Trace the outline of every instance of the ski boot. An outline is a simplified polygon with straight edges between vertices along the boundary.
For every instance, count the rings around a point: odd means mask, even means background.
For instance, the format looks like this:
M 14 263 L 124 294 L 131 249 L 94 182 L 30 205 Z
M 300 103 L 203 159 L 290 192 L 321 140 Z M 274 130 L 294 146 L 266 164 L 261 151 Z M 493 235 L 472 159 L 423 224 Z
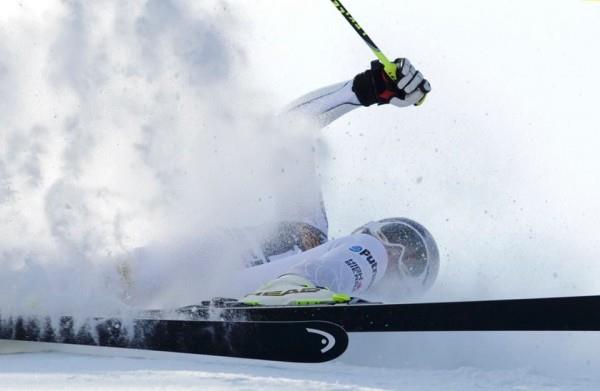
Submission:
M 262 286 L 258 290 L 243 297 L 239 302 L 246 305 L 257 306 L 311 305 L 334 304 L 348 303 L 353 299 L 349 296 L 341 293 L 336 293 L 324 287 L 318 287 L 308 280 L 300 276 L 291 274 L 286 274 Z

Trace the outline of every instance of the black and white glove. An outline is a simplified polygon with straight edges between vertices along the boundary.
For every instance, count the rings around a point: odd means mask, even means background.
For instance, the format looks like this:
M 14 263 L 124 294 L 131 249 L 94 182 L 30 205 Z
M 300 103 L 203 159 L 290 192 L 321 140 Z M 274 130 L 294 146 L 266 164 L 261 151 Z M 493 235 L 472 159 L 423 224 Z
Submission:
M 402 58 L 394 61 L 397 65 L 396 73 L 397 75 L 397 81 L 392 81 L 385 71 L 383 65 L 377 60 L 371 62 L 371 69 L 359 74 L 354 78 L 352 90 L 356 95 L 360 103 L 364 106 L 369 106 L 375 103 L 380 105 L 390 103 L 399 107 L 404 107 L 414 105 L 418 105 L 431 90 L 430 83 L 423 76 L 420 72 L 415 69 L 408 59 Z

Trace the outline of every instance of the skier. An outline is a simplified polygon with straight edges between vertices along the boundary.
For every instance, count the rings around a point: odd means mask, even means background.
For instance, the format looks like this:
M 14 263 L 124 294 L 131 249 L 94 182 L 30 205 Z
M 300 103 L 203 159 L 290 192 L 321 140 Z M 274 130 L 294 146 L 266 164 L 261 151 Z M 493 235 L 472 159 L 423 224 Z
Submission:
M 247 229 L 232 229 L 209 238 L 194 239 L 192 245 L 164 249 L 140 248 L 135 250 L 131 260 L 118 270 L 119 277 L 125 287 L 123 296 L 129 301 L 137 299 L 151 300 L 159 285 L 172 268 L 177 271 L 189 269 L 201 259 L 210 259 L 212 254 L 218 254 L 223 258 L 240 259 L 240 265 L 231 265 L 236 272 L 228 268 L 223 271 L 229 283 L 212 292 L 227 297 L 245 296 L 240 301 L 257 305 L 324 303 L 349 301 L 351 296 L 364 296 L 381 288 L 383 294 L 392 291 L 403 296 L 420 294 L 430 287 L 436 278 L 439 260 L 437 247 L 431 234 L 417 222 L 404 218 L 386 219 L 364 225 L 348 236 L 327 242 L 328 223 L 319 191 L 302 199 L 302 205 L 287 215 L 288 221 Z M 378 61 L 373 61 L 370 68 L 350 80 L 317 90 L 296 100 L 279 119 L 283 125 L 299 118 L 312 120 L 321 128 L 348 112 L 362 106 L 392 104 L 401 108 L 418 104 L 430 90 L 430 85 L 407 59 L 397 59 L 397 81 L 390 80 Z M 174 274 L 169 278 L 185 283 L 187 277 L 196 273 Z M 167 258 L 173 260 L 167 264 L 162 261 Z M 195 277 L 189 283 L 198 283 Z
M 274 238 L 264 241 L 259 255 L 255 254 L 251 267 L 240 273 L 235 280 L 234 286 L 249 293 L 240 300 L 247 304 L 260 305 L 314 304 L 344 302 L 350 301 L 352 295 L 363 294 L 382 284 L 395 286 L 395 291 L 407 295 L 419 294 L 431 287 L 437 275 L 439 260 L 438 249 L 432 236 L 421 224 L 406 218 L 391 218 L 365 224 L 346 237 L 327 242 L 327 220 L 323 207 L 315 211 L 316 215 L 303 222 L 289 222 L 281 223 Z M 403 107 L 419 104 L 431 89 L 429 84 L 407 59 L 397 59 L 397 82 L 391 81 L 378 61 L 372 61 L 370 69 L 356 75 L 354 79 L 323 88 L 302 97 L 289 106 L 287 116 L 306 116 L 314 120 L 321 126 L 325 126 L 350 111 L 362 106 L 390 104 Z

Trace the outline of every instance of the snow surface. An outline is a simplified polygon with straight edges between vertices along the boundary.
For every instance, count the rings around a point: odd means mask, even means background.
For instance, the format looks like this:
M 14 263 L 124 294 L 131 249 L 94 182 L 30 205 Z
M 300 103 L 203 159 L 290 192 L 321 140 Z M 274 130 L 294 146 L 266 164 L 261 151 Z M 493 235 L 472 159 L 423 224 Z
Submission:
M 337 390 L 457 390 L 597 390 L 600 385 L 600 381 L 586 378 L 563 378 L 541 374 L 534 370 L 526 368 L 507 370 L 460 367 L 452 369 L 403 369 L 356 365 L 338 362 L 315 365 L 307 364 L 288 364 L 250 360 L 228 359 L 175 354 L 155 353 L 142 354 L 127 350 L 119 352 L 120 357 L 106 357 L 117 353 L 112 349 L 97 348 L 102 355 L 88 355 L 93 351 L 88 348 L 71 348 L 70 353 L 38 352 L 4 354 L 0 356 L 0 388 L 14 390 L 94 390 L 113 389 L 136 390 L 185 390 L 190 389 L 215 390 Z M 0 348 L 6 352 L 36 350 L 40 347 L 27 343 L 10 342 Z
M 442 256 L 439 279 L 425 301 L 600 294 L 600 243 L 596 237 L 600 223 L 600 113 L 598 109 L 600 12 L 599 2 L 546 0 L 487 2 L 472 0 L 402 2 L 347 0 L 345 4 L 389 57 L 408 56 L 434 87 L 424 106 L 413 108 L 374 107 L 355 111 L 321 133 L 316 147 L 319 176 L 312 172 L 314 134 L 297 129 L 276 129 L 264 117 L 304 92 L 349 78 L 367 67 L 372 55 L 327 0 L 294 2 L 277 0 L 231 1 L 158 0 L 116 1 L 4 1 L 0 8 L 0 307 L 4 312 L 35 311 L 93 314 L 122 310 L 123 300 L 145 300 L 150 306 L 188 305 L 222 287 L 235 256 L 235 248 L 179 259 L 159 254 L 153 278 L 135 277 L 131 280 L 147 286 L 145 297 L 129 297 L 126 265 L 133 249 L 159 241 L 178 245 L 214 230 L 216 225 L 233 226 L 289 217 L 285 206 L 322 186 L 333 236 L 341 236 L 368 220 L 404 214 L 425 224 L 438 240 Z M 297 365 L 132 352 L 64 350 L 60 353 L 38 352 L 39 346 L 0 342 L 0 369 L 0 389 L 172 389 L 316 389 L 555 390 L 600 389 L 600 337 L 595 333 L 493 333 L 352 335 L 350 350 L 335 364 Z
M 600 385 L 600 336 L 589 333 L 413 333 L 389 335 L 366 333 L 351 335 L 349 349 L 342 357 L 334 362 L 321 364 L 296 364 L 120 349 L 75 346 L 9 341 L 0 341 L 0 388 L 5 389 L 75 389 L 131 389 L 278 390 L 283 388 L 291 390 L 542 390 L 597 390 Z M 561 350 L 561 344 L 589 346 L 585 356 L 579 346 L 577 357 L 570 357 Z

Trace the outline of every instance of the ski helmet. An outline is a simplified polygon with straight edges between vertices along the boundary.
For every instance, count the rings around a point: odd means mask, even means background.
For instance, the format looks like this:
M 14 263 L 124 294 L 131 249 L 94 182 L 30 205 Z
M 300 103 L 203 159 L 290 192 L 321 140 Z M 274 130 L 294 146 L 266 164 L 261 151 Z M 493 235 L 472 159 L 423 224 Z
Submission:
M 392 272 L 397 271 L 403 280 L 411 281 L 411 285 L 416 285 L 421 289 L 426 290 L 431 287 L 437 276 L 439 265 L 439 252 L 433 236 L 420 224 L 407 218 L 389 218 L 368 223 L 356 229 L 353 233 L 362 233 L 371 235 L 378 239 L 385 247 L 389 258 L 388 270 Z

